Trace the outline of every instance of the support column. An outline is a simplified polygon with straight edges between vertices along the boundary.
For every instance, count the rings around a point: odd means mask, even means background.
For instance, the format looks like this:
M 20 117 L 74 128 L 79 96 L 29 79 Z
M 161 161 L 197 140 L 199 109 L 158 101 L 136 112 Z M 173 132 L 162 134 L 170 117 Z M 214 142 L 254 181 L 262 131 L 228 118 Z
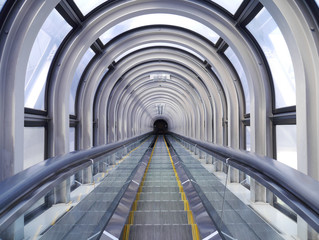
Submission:
M 17 240 L 24 239 L 24 215 L 23 215 L 20 217 L 5 230 L 4 232 L 0 233 L 0 239 L 13 240 Z
M 54 195 L 54 199 L 50 199 L 53 200 L 53 204 L 62 203 L 66 203 L 70 202 L 70 179 L 68 179 L 64 181 L 56 187 L 55 187 L 53 191 Z
M 251 188 L 250 187 L 251 195 L 251 201 L 254 202 L 266 202 L 266 188 L 262 185 L 258 183 L 255 179 L 251 178 L 250 182 Z

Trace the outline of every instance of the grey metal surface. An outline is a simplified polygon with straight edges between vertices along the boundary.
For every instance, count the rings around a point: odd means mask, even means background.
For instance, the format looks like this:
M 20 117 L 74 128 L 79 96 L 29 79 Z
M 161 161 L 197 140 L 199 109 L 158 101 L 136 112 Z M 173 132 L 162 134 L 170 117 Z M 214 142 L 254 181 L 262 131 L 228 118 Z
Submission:
M 208 201 L 210 203 L 204 202 L 209 212 L 220 231 L 227 234 L 223 237 L 227 239 L 233 239 L 226 236 L 229 235 L 236 239 L 254 240 L 259 239 L 270 239 L 274 240 L 276 239 L 280 240 L 283 238 L 274 229 L 250 208 L 246 205 L 237 197 L 225 187 L 217 177 L 210 173 L 204 168 L 198 160 L 191 156 L 191 153 L 184 148 L 172 138 L 170 138 L 172 144 L 177 154 L 183 156 L 182 160 L 197 184 Z
M 171 145 L 171 142 L 167 139 L 168 144 L 170 144 L 169 150 L 172 158 L 173 163 L 182 185 L 189 204 L 189 208 L 191 209 L 199 231 L 201 236 L 203 239 L 207 238 L 213 240 L 218 240 L 222 239 L 222 234 L 218 230 L 216 222 L 212 221 L 212 220 L 207 211 L 203 202 L 198 193 L 193 185 L 195 183 L 192 175 L 190 174 L 183 161 L 177 154 L 175 150 Z
M 136 211 L 132 212 L 133 216 L 133 224 L 129 224 L 129 239 L 133 240 L 154 239 L 152 240 L 169 239 L 173 240 L 178 239 L 183 240 L 192 239 L 192 226 L 188 224 L 188 213 L 184 209 L 184 201 L 181 200 L 181 195 L 170 159 L 162 136 L 159 136 L 144 182 L 141 192 L 139 193 Z
M 214 156 L 222 161 L 227 161 L 229 165 L 241 170 L 251 176 L 272 191 L 306 221 L 317 231 L 319 231 L 319 182 L 297 170 L 294 169 L 280 162 L 270 158 L 260 156 L 254 153 L 241 150 L 237 150 L 207 142 L 197 140 L 192 138 L 181 136 L 177 134 L 173 134 L 173 135 L 190 143 L 195 144 L 202 150 Z
M 146 142 L 132 154 L 130 155 L 113 171 L 87 196 L 69 212 L 57 222 L 57 223 L 44 233 L 41 239 L 50 239 L 54 240 L 63 239 L 74 239 L 78 240 L 83 239 L 87 239 L 101 231 L 111 215 L 111 207 L 115 204 L 116 198 L 124 185 L 125 185 L 132 172 L 137 166 L 148 147 L 149 143 Z
M 87 150 L 73 152 L 62 156 L 54 157 L 33 166 L 5 180 L 0 183 L 0 232 L 6 228 L 10 224 L 21 214 L 30 207 L 41 197 L 48 192 L 50 187 L 53 188 L 58 183 L 73 175 L 77 171 L 79 171 L 78 167 L 84 168 L 90 166 L 92 163 L 92 159 L 96 157 L 116 150 L 126 144 L 128 144 L 147 137 L 150 134 L 145 134 L 124 141 L 97 147 Z M 42 189 L 44 185 L 46 189 Z

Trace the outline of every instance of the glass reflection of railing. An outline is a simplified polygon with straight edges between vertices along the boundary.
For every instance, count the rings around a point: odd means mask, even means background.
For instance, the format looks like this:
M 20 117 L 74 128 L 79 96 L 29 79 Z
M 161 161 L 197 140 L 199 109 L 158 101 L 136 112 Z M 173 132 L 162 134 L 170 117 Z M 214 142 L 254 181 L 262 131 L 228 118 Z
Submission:
M 0 220 L 0 239 L 39 239 L 46 236 L 52 236 L 52 229 L 59 229 L 60 234 L 67 234 L 68 230 L 66 226 L 72 227 L 72 221 L 81 220 L 87 211 L 93 211 L 99 215 L 99 211 L 105 212 L 117 196 L 126 183 L 126 181 L 137 164 L 141 156 L 147 148 L 151 139 L 145 139 L 147 134 L 133 140 L 129 141 L 124 146 L 123 144 L 116 147 L 104 154 L 95 154 L 97 156 L 82 163 L 74 164 L 62 170 L 62 173 L 57 171 L 58 179 L 53 178 L 28 191 L 25 195 L 23 194 L 14 200 L 17 204 L 12 204 L 6 209 L 1 209 Z M 9 194 L 10 190 L 5 191 L 1 182 L 0 186 L 1 196 L 0 204 L 5 206 L 6 198 Z M 66 216 L 68 223 L 57 227 L 57 223 Z M 107 192 L 99 191 L 105 187 L 110 189 Z M 58 234 L 54 231 L 55 239 L 61 239 Z M 127 169 L 127 171 L 120 170 L 116 171 L 121 167 Z M 81 229 L 86 233 L 91 229 Z M 70 213 L 77 206 L 77 210 Z M 93 227 L 89 223 L 88 228 Z M 61 226 L 65 231 L 61 232 Z
M 173 135 L 182 147 L 208 171 L 217 179 L 219 183 L 208 180 L 204 183 L 197 182 L 201 188 L 212 207 L 211 216 L 219 230 L 225 239 L 318 239 L 319 221 L 319 212 L 315 205 L 319 198 L 319 183 L 313 179 L 283 164 L 270 159 L 263 158 L 248 152 L 242 151 L 233 151 L 228 148 L 218 146 L 211 148 L 212 144 L 202 144 L 202 142 L 192 139 L 177 135 Z M 295 184 L 296 178 L 300 181 L 304 180 L 304 183 Z M 249 158 L 246 163 L 240 159 Z M 287 183 L 291 184 L 290 189 L 285 186 Z M 278 173 L 282 178 L 276 179 Z M 255 164 L 250 165 L 255 158 Z M 267 169 L 270 164 L 272 169 Z M 318 191 L 311 191 L 316 188 Z M 312 194 L 303 194 L 307 192 Z M 299 188 L 303 185 L 303 189 Z M 291 176 L 290 179 L 286 176 Z

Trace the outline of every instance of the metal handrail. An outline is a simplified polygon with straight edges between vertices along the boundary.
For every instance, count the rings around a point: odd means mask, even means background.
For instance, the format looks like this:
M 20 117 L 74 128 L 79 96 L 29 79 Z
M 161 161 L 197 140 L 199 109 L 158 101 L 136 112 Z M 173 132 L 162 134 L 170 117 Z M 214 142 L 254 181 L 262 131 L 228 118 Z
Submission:
M 280 198 L 319 233 L 319 182 L 309 176 L 282 163 L 272 158 L 261 156 L 251 152 L 230 148 L 180 135 L 175 133 L 169 133 L 177 139 L 183 140 L 191 144 L 196 144 L 198 148 L 226 163 L 226 158 L 229 165 L 246 173 L 268 188 Z
M 134 137 L 119 142 L 111 143 L 106 145 L 94 147 L 90 149 L 84 150 L 76 151 L 60 156 L 50 158 L 16 174 L 1 182 L 0 183 L 0 225 L 5 221 L 6 217 L 4 217 L 6 213 L 15 207 L 20 202 L 25 201 L 26 196 L 31 195 L 30 198 L 34 197 L 32 193 L 54 179 L 64 177 L 69 175 L 68 172 L 74 172 L 74 169 L 80 170 L 81 169 L 92 165 L 92 160 L 102 155 L 113 152 L 125 145 L 127 145 L 146 138 L 153 133 L 151 132 Z

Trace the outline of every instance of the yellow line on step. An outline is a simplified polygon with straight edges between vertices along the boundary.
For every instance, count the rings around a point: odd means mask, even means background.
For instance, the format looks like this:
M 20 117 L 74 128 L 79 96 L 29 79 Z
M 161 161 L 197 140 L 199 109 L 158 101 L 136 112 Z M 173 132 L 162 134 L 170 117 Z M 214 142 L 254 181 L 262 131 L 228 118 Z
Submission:
M 189 203 L 186 196 L 184 190 L 183 192 L 183 187 L 181 183 L 172 158 L 166 141 L 164 137 L 164 140 L 168 154 L 175 174 L 176 180 L 178 184 L 181 195 L 181 200 L 185 201 L 184 202 L 184 211 L 186 211 L 187 212 L 188 222 L 192 227 L 192 234 L 193 240 L 197 240 L 201 239 L 199 233 L 198 228 L 193 216 L 192 212 L 189 208 Z
M 134 213 L 137 209 L 137 205 L 139 200 L 140 193 L 142 190 L 142 189 L 147 172 L 152 158 L 155 148 L 158 138 L 159 137 L 157 137 L 153 148 L 151 153 L 150 158 L 147 165 L 143 176 L 142 181 L 140 184 L 135 200 L 133 203 L 131 211 L 129 215 L 128 222 L 125 226 L 123 231 L 123 240 L 127 240 L 129 239 L 130 225 L 133 225 L 134 221 Z
M 32 240 L 36 240 L 38 237 L 40 233 L 41 229 L 43 226 L 44 225 L 40 225 L 37 230 L 33 238 L 32 239 Z

